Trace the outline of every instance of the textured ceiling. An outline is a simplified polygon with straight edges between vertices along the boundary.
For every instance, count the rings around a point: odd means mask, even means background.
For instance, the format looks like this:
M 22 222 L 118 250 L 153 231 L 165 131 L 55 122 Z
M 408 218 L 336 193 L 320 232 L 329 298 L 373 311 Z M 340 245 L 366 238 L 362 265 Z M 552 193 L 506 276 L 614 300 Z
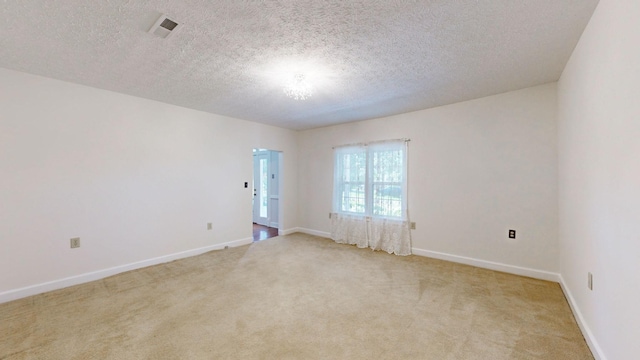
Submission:
M 598 0 L 436 0 L 428 1 L 374 0 L 358 1 L 282 0 L 278 1 L 204 0 L 1 0 L 0 21 L 4 27 L 0 39 L 0 66 L 214 113 L 292 129 L 304 129 L 395 114 L 447 104 L 556 81 L 596 6 Z M 314 87 L 314 95 L 304 102 L 285 97 L 283 83 L 296 72 L 306 73 Z M 146 32 L 162 13 L 167 14 L 182 25 L 180 30 L 165 40 Z

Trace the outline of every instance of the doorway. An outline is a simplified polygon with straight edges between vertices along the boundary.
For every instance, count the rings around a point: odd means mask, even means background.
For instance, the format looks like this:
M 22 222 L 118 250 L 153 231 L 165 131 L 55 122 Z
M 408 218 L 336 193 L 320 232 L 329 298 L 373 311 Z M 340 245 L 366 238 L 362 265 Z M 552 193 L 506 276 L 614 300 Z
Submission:
M 280 205 L 280 173 L 282 152 L 263 149 L 253 149 L 253 240 L 258 241 L 270 238 L 278 235 L 278 231 L 280 224 L 279 203 Z

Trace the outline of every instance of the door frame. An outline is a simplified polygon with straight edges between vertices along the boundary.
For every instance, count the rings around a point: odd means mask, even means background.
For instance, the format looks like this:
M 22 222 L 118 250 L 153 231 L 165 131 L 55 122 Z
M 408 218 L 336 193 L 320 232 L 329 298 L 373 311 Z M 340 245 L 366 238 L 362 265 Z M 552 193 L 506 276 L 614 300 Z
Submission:
M 269 181 L 267 199 L 268 203 L 267 208 L 267 214 L 266 223 L 260 225 L 277 228 L 280 235 L 283 231 L 283 181 L 283 161 L 284 155 L 283 151 L 261 148 L 253 148 L 252 167 L 253 172 L 251 181 L 255 181 L 255 176 L 259 169 L 256 165 L 256 155 L 267 154 L 269 171 L 268 180 Z M 254 200 L 257 195 L 252 197 L 252 222 L 259 224 L 254 217 L 255 212 L 255 204 Z M 257 188 L 253 186 L 252 190 Z M 271 159 L 275 160 L 272 163 Z M 257 185 L 253 182 L 252 185 Z
M 253 156 L 253 177 L 252 181 L 253 189 L 252 212 L 252 222 L 264 226 L 268 226 L 270 222 L 269 215 L 269 167 L 269 154 L 268 150 L 258 149 L 254 149 Z M 265 159 L 266 165 L 266 173 L 267 171 L 266 183 L 264 187 L 262 185 L 261 171 L 262 167 L 261 161 Z M 266 212 L 265 216 L 261 216 L 261 206 L 259 199 L 266 199 Z M 267 192 L 263 195 L 263 190 Z

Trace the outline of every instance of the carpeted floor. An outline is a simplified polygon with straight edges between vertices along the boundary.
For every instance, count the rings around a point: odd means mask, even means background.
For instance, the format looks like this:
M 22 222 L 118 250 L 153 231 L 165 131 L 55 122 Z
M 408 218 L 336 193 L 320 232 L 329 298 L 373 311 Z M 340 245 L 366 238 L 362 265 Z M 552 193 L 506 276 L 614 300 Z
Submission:
M 125 273 L 101 280 L 7 303 L 0 305 L 0 359 L 380 359 L 593 359 L 558 284 L 526 278 L 418 256 L 400 257 L 335 243 L 329 240 L 302 234 L 292 234 L 237 248 L 211 252 L 195 257 Z

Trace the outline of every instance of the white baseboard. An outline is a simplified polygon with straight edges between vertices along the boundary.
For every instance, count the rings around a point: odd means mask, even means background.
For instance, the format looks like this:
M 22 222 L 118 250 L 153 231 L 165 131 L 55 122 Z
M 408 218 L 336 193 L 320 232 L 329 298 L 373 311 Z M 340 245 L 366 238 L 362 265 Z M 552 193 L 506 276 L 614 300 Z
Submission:
M 38 294 L 101 279 L 124 272 L 198 255 L 209 251 L 222 249 L 226 246 L 235 247 L 251 244 L 253 240 L 251 237 L 242 239 L 203 247 L 132 263 L 39 284 L 8 291 L 0 293 L 0 303 L 3 303 Z M 586 323 L 569 289 L 560 274 L 488 261 L 416 248 L 412 248 L 412 254 L 443 260 L 524 276 L 550 281 L 558 282 L 567 299 L 576 320 L 588 345 L 596 360 L 607 360 L 590 329 Z M 322 237 L 330 238 L 330 233 L 306 228 L 295 227 L 290 229 L 280 230 L 278 235 L 286 235 L 299 232 Z
M 444 253 L 416 248 L 412 248 L 412 254 L 427 257 L 459 263 L 502 272 L 544 280 L 556 282 L 560 282 L 560 277 L 558 273 L 516 266 L 472 258 Z M 330 233 L 301 227 L 296 227 L 279 232 L 280 235 L 287 235 L 292 233 L 299 232 L 327 238 L 331 238 Z
M 279 235 L 287 235 L 298 232 L 307 234 L 326 238 L 330 238 L 331 237 L 329 232 L 320 231 L 306 228 L 299 227 L 295 227 L 293 228 L 279 231 Z
M 443 260 L 464 264 L 487 269 L 523 276 L 544 280 L 556 282 L 560 282 L 560 277 L 558 273 L 551 272 L 505 264 L 472 258 L 444 253 L 416 248 L 412 248 L 412 254 L 415 255 L 428 257 Z
M 288 235 L 297 232 L 299 232 L 299 228 L 296 227 L 292 228 L 283 230 L 279 230 L 278 235 L 285 236 L 283 235 Z
M 607 360 L 590 329 L 586 323 L 568 287 L 567 287 L 561 274 L 528 268 L 521 267 L 477 259 L 415 248 L 411 248 L 414 255 L 422 256 L 464 264 L 528 277 L 555 282 L 559 283 L 572 311 L 582 333 L 590 349 L 596 360 Z
M 559 283 L 563 291 L 572 311 L 580 329 L 593 355 L 596 360 L 605 360 L 607 359 L 586 322 L 575 301 L 575 300 L 566 284 L 565 283 L 562 275 L 559 275 L 560 279 Z
M 209 251 L 223 249 L 227 246 L 232 247 L 236 247 L 253 243 L 252 237 L 208 246 L 167 255 L 101 270 L 34 285 L 21 288 L 0 293 L 0 303 L 3 303 L 38 294 L 101 279 L 124 272 L 142 268 L 184 258 L 195 256 Z
M 297 228 L 299 232 L 307 234 L 321 237 L 326 238 L 331 238 L 331 234 L 328 232 L 321 231 L 305 228 Z

